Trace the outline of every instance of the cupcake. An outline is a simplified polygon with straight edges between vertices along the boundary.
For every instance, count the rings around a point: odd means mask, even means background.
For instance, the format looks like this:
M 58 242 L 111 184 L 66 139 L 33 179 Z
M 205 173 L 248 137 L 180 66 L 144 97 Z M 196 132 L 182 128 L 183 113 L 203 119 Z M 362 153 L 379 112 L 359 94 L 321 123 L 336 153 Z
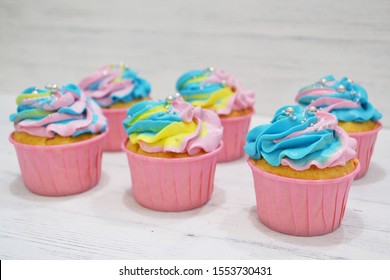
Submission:
M 104 148 L 105 151 L 120 151 L 122 142 L 127 136 L 123 130 L 122 122 L 126 115 L 127 109 L 136 103 L 150 98 L 149 96 L 151 89 L 150 83 L 139 77 L 135 71 L 129 69 L 126 65 L 122 64 L 116 65 L 110 65 L 104 66 L 98 69 L 91 75 L 83 79 L 79 84 L 80 88 L 85 92 L 87 96 L 92 98 L 102 107 L 104 115 L 108 118 L 109 132 L 105 141 Z
M 223 140 L 224 146 L 218 158 L 218 162 L 226 162 L 236 160 L 243 156 L 244 152 L 245 136 L 248 131 L 251 118 L 253 114 L 254 97 L 255 95 L 253 91 L 244 90 L 239 82 L 232 76 L 220 70 L 211 67 L 204 70 L 192 70 L 182 75 L 178 80 L 176 86 L 177 90 L 185 100 L 195 106 L 199 106 L 206 109 L 209 109 L 217 113 L 221 120 L 223 128 Z
M 261 222 L 271 229 L 290 235 L 311 236 L 326 234 L 337 229 L 343 217 L 350 187 L 353 180 L 360 168 L 355 151 L 356 141 L 337 125 L 337 120 L 334 115 L 321 111 L 317 111 L 315 107 L 302 108 L 300 105 L 282 107 L 277 111 L 271 123 L 258 126 L 252 129 L 247 135 L 245 149 L 249 157 L 248 161 L 253 173 L 258 213 Z
M 222 147 L 222 129 L 219 118 L 214 112 L 197 107 L 193 107 L 181 99 L 170 96 L 167 100 L 157 101 L 143 101 L 132 106 L 128 111 L 127 118 L 122 122 L 129 137 L 122 145 L 122 149 L 126 152 L 130 169 L 133 194 L 138 204 L 151 209 L 161 211 L 181 211 L 193 209 L 201 206 L 208 202 L 213 192 L 215 170 L 218 154 Z
M 107 134 L 106 130 L 107 122 L 98 105 L 91 99 L 86 97 L 76 85 L 69 84 L 60 88 L 54 85 L 48 85 L 44 90 L 31 87 L 22 92 L 16 99 L 17 106 L 17 112 L 10 116 L 10 120 L 14 122 L 15 131 L 10 135 L 10 140 L 16 150 L 23 179 L 26 186 L 29 190 L 40 195 L 59 196 L 74 194 L 83 192 L 95 186 L 99 182 L 101 171 L 101 162 L 104 138 Z
M 301 89 L 296 97 L 296 101 L 303 106 L 314 106 L 327 112 L 334 114 L 338 120 L 338 125 L 344 129 L 349 135 L 357 140 L 357 156 L 361 165 L 361 170 L 355 179 L 363 177 L 367 172 L 374 149 L 377 135 L 382 126 L 379 120 L 382 116 L 373 106 L 368 100 L 367 92 L 364 88 L 345 77 L 338 81 L 332 76 L 326 76 L 316 83 Z

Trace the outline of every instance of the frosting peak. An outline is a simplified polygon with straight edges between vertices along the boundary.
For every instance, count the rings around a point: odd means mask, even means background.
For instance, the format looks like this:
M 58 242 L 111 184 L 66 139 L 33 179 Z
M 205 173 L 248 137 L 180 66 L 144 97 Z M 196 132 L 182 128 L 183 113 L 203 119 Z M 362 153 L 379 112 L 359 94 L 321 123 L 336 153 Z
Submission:
M 10 115 L 10 120 L 14 122 L 15 131 L 25 132 L 31 135 L 52 138 L 57 134 L 61 136 L 77 136 L 84 133 L 91 133 L 96 134 L 105 130 L 107 125 L 106 119 L 103 115 L 99 106 L 91 99 L 85 96 L 75 84 L 69 84 L 60 88 L 54 85 L 49 85 L 44 89 L 38 89 L 34 87 L 27 88 L 16 98 L 17 108 L 17 113 Z
M 83 79 L 79 84 L 80 88 L 90 97 L 96 100 L 101 107 L 108 107 L 116 103 L 123 102 L 130 102 L 136 99 L 146 97 L 150 94 L 151 88 L 149 82 L 137 76 L 137 73 L 127 67 L 126 65 L 122 64 L 117 65 L 111 64 L 102 67 L 98 69 L 91 75 Z
M 263 158 L 270 164 L 274 166 L 285 165 L 297 170 L 304 170 L 309 168 L 313 165 L 319 168 L 323 168 L 347 164 L 345 163 L 355 157 L 356 140 L 349 137 L 345 131 L 337 126 L 337 118 L 333 115 L 312 107 L 303 108 L 297 105 L 281 107 L 276 113 L 270 124 L 266 124 L 255 127 L 247 134 L 245 149 L 250 157 L 257 160 Z
M 170 97 L 166 100 L 158 101 L 143 101 L 136 104 L 129 108 L 128 113 L 128 117 L 122 122 L 125 128 L 132 144 L 139 144 L 142 150 L 150 153 L 161 152 L 187 153 L 191 155 L 197 154 L 202 150 L 206 152 L 210 152 L 216 149 L 220 145 L 222 137 L 222 128 L 219 118 L 214 112 L 197 107 L 193 107 L 188 103 L 184 102 L 181 97 Z
M 339 120 L 344 121 L 364 122 L 370 120 L 375 121 L 381 118 L 382 116 L 372 105 L 368 100 L 368 96 L 366 90 L 361 86 L 357 84 L 352 80 L 344 76 L 341 80 L 336 80 L 333 76 L 329 75 L 321 79 L 316 83 L 305 87 L 301 89 L 296 97 L 296 101 L 303 106 L 311 105 L 322 108 L 326 111 L 336 115 Z
M 221 115 L 227 115 L 234 111 L 242 110 L 250 108 L 254 105 L 254 97 L 255 95 L 253 91 L 244 90 L 239 81 L 232 76 L 221 70 L 210 67 L 204 70 L 194 70 L 184 73 L 178 80 L 176 86 L 178 92 L 182 95 L 185 100 L 195 106 L 200 106 L 204 108 L 210 109 Z

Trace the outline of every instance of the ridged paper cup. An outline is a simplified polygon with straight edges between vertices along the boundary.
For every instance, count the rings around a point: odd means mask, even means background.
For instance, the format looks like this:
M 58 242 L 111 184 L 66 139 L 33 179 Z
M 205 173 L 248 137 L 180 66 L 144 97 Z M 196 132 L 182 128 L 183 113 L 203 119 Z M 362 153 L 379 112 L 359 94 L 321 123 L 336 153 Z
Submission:
M 375 129 L 370 131 L 357 133 L 348 133 L 349 136 L 357 140 L 357 146 L 356 150 L 357 154 L 357 159 L 358 157 L 361 167 L 360 172 L 356 175 L 355 179 L 361 178 L 365 176 L 368 170 L 376 141 L 379 130 L 382 128 L 382 124 L 378 121 L 378 127 Z
M 257 168 L 249 158 L 248 163 L 251 168 L 253 173 L 258 214 L 262 223 L 273 230 L 290 235 L 305 236 L 317 236 L 332 232 L 339 227 L 343 217 L 351 184 L 360 169 L 359 163 L 354 171 L 345 176 L 339 178 L 324 180 L 307 180 L 288 178 L 269 173 Z
M 222 140 L 224 144 L 223 148 L 218 156 L 218 162 L 227 162 L 239 159 L 244 155 L 244 151 L 245 139 L 250 123 L 253 112 L 246 115 L 241 116 L 237 117 L 225 118 L 220 118 L 223 127 L 223 131 Z
M 123 140 L 127 138 L 127 135 L 122 123 L 125 119 L 127 115 L 128 108 L 119 108 L 117 109 L 102 109 L 103 113 L 107 118 L 109 130 L 108 134 L 104 143 L 104 151 L 121 151 L 121 147 Z
M 49 146 L 44 146 L 28 145 L 17 142 L 13 139 L 13 134 L 10 135 L 9 140 L 14 146 L 16 151 L 23 180 L 27 188 L 32 192 L 40 195 L 51 196 L 62 196 L 80 193 L 88 190 L 97 185 L 101 174 L 101 163 L 103 148 L 103 143 L 107 132 L 105 132 L 95 137 L 81 142 L 69 144 Z
M 126 152 L 130 169 L 133 195 L 136 200 L 140 205 L 153 210 L 169 212 L 176 212 L 188 210 L 200 207 L 209 201 L 214 189 L 214 177 L 218 153 L 222 149 L 223 143 L 214 151 L 198 156 L 183 158 L 158 158 L 141 155 L 128 150 L 126 146 L 128 139 L 122 144 L 122 149 Z

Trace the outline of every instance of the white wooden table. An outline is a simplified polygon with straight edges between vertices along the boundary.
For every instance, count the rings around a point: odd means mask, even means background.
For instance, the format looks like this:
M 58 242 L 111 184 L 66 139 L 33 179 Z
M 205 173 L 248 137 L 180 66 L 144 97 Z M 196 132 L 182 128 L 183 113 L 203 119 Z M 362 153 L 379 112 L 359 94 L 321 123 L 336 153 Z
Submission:
M 178 213 L 163 213 L 146 209 L 138 205 L 132 196 L 130 177 L 126 156 L 122 153 L 105 153 L 103 157 L 102 178 L 98 186 L 87 192 L 77 195 L 59 198 L 39 196 L 29 192 L 24 186 L 13 147 L 8 141 L 8 136 L 14 127 L 5 117 L 14 111 L 14 95 L 4 93 L 1 104 L 0 133 L 0 259 L 390 259 L 390 174 L 388 141 L 390 141 L 390 129 L 384 129 L 380 132 L 369 172 L 366 177 L 354 183 L 351 189 L 344 218 L 341 227 L 333 233 L 317 237 L 298 237 L 281 234 L 273 231 L 262 225 L 257 216 L 252 175 L 245 158 L 231 163 L 219 164 L 216 172 L 214 193 L 209 203 L 203 207 L 195 210 Z M 252 125 L 268 122 L 268 117 L 255 116 L 252 121 Z

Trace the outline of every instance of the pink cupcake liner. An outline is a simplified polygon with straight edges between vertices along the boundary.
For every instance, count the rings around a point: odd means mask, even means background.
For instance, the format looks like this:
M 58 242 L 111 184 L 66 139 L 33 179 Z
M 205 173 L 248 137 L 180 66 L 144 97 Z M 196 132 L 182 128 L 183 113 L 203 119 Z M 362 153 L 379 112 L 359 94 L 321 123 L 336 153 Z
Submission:
M 354 178 L 360 169 L 359 163 L 353 172 L 345 176 L 339 178 L 324 180 L 305 180 L 289 178 L 275 175 L 256 168 L 249 158 L 248 163 L 253 172 L 258 214 L 262 223 L 273 230 L 290 235 L 307 236 L 314 236 L 321 235 L 332 232 L 339 227 L 343 217 L 351 184 Z
M 153 210 L 169 212 L 176 212 L 188 210 L 200 207 L 208 202 L 212 194 L 214 186 L 214 177 L 218 154 L 222 148 L 222 143 L 215 151 L 199 156 L 183 158 L 157 158 L 141 155 L 130 151 L 126 148 L 127 140 L 122 144 L 122 149 L 126 152 L 130 169 L 133 193 L 134 197 L 139 204 L 145 207 Z
M 123 120 L 127 117 L 128 108 L 121 108 L 117 109 L 102 109 L 103 113 L 106 117 L 108 122 L 109 131 L 107 136 L 104 142 L 104 151 L 121 151 L 121 147 L 123 140 L 127 138 L 126 132 L 122 124 Z
M 10 135 L 9 140 L 14 146 L 16 151 L 23 180 L 27 188 L 32 192 L 40 195 L 51 196 L 62 196 L 80 193 L 88 190 L 97 185 L 101 174 L 101 163 L 103 148 L 103 143 L 107 132 L 105 132 L 91 139 L 71 144 L 48 146 L 42 146 L 28 145 L 17 142 L 13 139 L 13 134 Z
M 245 137 L 246 137 L 253 112 L 243 116 L 228 118 L 220 118 L 223 127 L 223 131 L 222 140 L 224 144 L 223 148 L 218 156 L 218 162 L 227 162 L 235 160 L 241 158 L 244 154 Z
M 365 176 L 368 170 L 376 141 L 379 130 L 382 128 L 382 124 L 379 121 L 378 124 L 379 126 L 375 129 L 370 131 L 358 133 L 348 133 L 350 137 L 354 138 L 357 142 L 357 146 L 356 150 L 357 154 L 357 159 L 358 157 L 361 167 L 360 172 L 356 175 L 355 179 L 361 178 Z

